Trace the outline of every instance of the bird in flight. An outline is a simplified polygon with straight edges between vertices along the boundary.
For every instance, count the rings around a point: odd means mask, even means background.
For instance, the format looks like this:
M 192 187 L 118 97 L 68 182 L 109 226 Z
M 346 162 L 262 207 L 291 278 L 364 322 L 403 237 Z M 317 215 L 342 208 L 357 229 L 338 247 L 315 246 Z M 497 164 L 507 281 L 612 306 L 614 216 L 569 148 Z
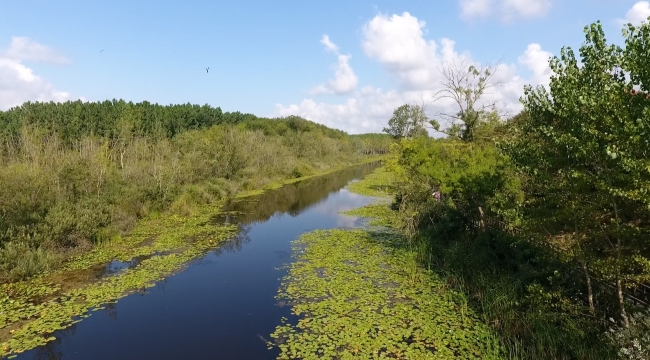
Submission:
M 206 73 L 209 73 L 209 67 L 206 68 Z
M 105 50 L 103 49 L 99 51 L 101 52 L 99 53 L 101 53 Z

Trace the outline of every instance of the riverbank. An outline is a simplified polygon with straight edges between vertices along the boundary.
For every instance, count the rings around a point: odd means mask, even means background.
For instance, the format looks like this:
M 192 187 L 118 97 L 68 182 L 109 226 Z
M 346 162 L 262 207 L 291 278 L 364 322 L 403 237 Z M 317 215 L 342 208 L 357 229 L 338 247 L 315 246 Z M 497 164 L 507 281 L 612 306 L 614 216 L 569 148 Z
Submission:
M 292 312 L 301 318 L 297 323 L 284 321 L 271 336 L 276 340 L 268 345 L 280 347 L 280 359 L 301 358 L 411 358 L 415 359 L 464 358 L 496 359 L 502 357 L 502 350 L 497 338 L 468 306 L 464 295 L 448 288 L 443 280 L 419 266 L 416 252 L 396 229 L 398 221 L 396 212 L 390 209 L 391 173 L 381 168 L 359 181 L 348 186 L 349 190 L 363 195 L 378 196 L 378 202 L 372 205 L 346 212 L 351 215 L 372 218 L 367 227 L 361 229 L 317 231 L 303 235 L 293 246 L 298 260 L 289 265 L 289 276 L 285 277 L 278 299 L 292 306 Z
M 19 353 L 50 341 L 50 335 L 55 331 L 69 326 L 80 320 L 78 316 L 107 303 L 116 301 L 130 293 L 144 289 L 180 270 L 190 261 L 235 235 L 239 229 L 235 226 L 221 224 L 212 220 L 220 213 L 224 201 L 197 207 L 192 216 L 169 214 L 141 221 L 128 236 L 101 244 L 88 253 L 70 260 L 61 269 L 24 281 L 0 285 L 0 339 L 0 356 Z M 273 189 L 311 177 L 292 179 L 267 185 L 263 190 Z M 239 197 L 252 196 L 262 191 L 238 194 Z M 360 164 L 377 161 L 382 158 L 368 158 Z M 329 174 L 341 168 L 327 170 L 319 175 Z M 113 268 L 125 268 L 113 274 Z

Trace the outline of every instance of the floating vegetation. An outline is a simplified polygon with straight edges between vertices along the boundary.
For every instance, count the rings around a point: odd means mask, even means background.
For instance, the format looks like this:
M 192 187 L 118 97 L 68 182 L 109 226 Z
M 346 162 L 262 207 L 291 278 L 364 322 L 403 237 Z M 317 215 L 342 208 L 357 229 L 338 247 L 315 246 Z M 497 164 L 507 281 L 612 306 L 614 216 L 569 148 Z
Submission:
M 410 248 L 404 238 L 394 230 L 397 222 L 397 215 L 385 201 L 345 212 L 347 215 L 372 218 L 369 228 L 350 230 L 321 230 L 305 234 L 293 244 L 298 261 L 291 264 L 277 297 L 280 302 L 291 305 L 293 313 L 300 317 L 296 325 L 284 319 L 271 336 L 276 340 L 268 345 L 280 349 L 280 359 L 350 359 L 456 359 L 498 359 L 503 357 L 503 350 L 497 337 L 468 307 L 464 296 L 447 288 L 444 282 L 434 274 L 421 268 L 417 260 L 417 253 Z M 387 198 L 390 190 L 390 173 L 380 167 L 372 174 L 349 186 L 350 191 L 362 194 Z
M 19 306 L 12 306 L 16 301 L 10 299 L 1 302 L 0 323 L 4 327 L 10 324 L 19 324 L 15 329 L 10 330 L 11 337 L 0 344 L 0 356 L 22 352 L 55 339 L 50 334 L 57 330 L 63 329 L 89 316 L 88 311 L 101 307 L 101 305 L 115 301 L 129 293 L 154 286 L 155 282 L 167 277 L 181 269 L 184 264 L 214 247 L 217 242 L 222 242 L 236 233 L 237 228 L 233 226 L 224 229 L 214 237 L 198 240 L 182 252 L 172 253 L 168 255 L 152 257 L 143 261 L 136 267 L 123 270 L 119 275 L 107 277 L 97 282 L 78 288 L 73 289 L 65 294 L 38 304 L 23 301 L 19 302 Z
M 370 218 L 368 225 L 380 227 L 395 228 L 397 225 L 398 220 L 394 213 L 390 208 L 388 204 L 384 202 L 381 202 L 348 211 L 341 212 L 342 214 L 350 216 L 366 218 Z
M 402 359 L 482 359 L 499 358 L 500 346 L 490 330 L 470 311 L 457 294 L 446 289 L 442 281 L 419 267 L 413 252 L 402 246 L 398 235 L 388 232 L 371 233 L 365 230 L 323 230 L 305 234 L 294 245 L 304 251 L 291 266 L 278 298 L 292 305 L 292 312 L 301 317 L 297 324 L 289 324 L 285 318 L 272 335 L 281 351 L 279 359 L 344 359 L 348 358 L 363 359 L 397 358 Z
M 362 195 L 377 197 L 388 197 L 392 195 L 393 184 L 393 175 L 390 171 L 383 167 L 381 167 L 365 177 L 360 181 L 352 183 L 347 187 L 349 191 Z

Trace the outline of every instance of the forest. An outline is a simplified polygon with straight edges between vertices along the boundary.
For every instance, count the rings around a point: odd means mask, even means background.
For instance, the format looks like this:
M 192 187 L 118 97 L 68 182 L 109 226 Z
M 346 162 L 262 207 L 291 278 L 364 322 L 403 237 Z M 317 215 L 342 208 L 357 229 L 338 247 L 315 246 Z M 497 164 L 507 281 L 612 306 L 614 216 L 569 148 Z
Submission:
M 430 120 L 418 114 L 418 105 L 406 105 L 396 110 L 385 132 L 400 140 L 392 146 L 389 167 L 397 177 L 394 208 L 399 210 L 401 228 L 418 251 L 421 264 L 444 277 L 450 286 L 463 292 L 484 321 L 498 332 L 512 358 L 567 359 L 650 359 L 650 295 L 650 146 L 650 24 L 624 27 L 624 47 L 608 44 L 600 21 L 584 28 L 586 37 L 577 57 L 569 46 L 549 61 L 553 74 L 548 88 L 527 86 L 521 99 L 525 110 L 503 122 L 491 107 L 479 108 L 477 100 L 486 94 L 494 68 L 447 69 L 450 93 L 463 105 L 456 114 L 443 114 Z M 448 135 L 440 139 L 417 136 L 425 126 Z M 460 85 L 454 79 L 470 79 Z
M 352 135 L 297 117 L 272 119 L 236 112 L 231 113 L 206 105 L 164 105 L 113 100 L 101 102 L 27 103 L 0 113 L 0 283 L 20 279 L 55 269 L 71 256 L 88 251 L 98 244 L 124 235 L 141 219 L 163 213 L 191 214 L 195 206 L 227 199 L 242 191 L 257 189 L 274 182 L 317 174 L 327 170 L 354 164 L 387 152 L 392 138 L 381 134 Z

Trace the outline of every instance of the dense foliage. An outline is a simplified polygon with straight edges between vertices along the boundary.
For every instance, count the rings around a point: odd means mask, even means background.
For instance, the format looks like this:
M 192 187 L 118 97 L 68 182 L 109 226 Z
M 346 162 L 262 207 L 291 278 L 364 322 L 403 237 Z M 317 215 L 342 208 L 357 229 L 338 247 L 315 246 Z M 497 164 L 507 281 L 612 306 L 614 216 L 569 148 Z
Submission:
M 364 134 L 352 135 L 350 136 L 352 140 L 355 145 L 355 149 L 359 149 L 363 154 L 370 155 L 380 155 L 387 154 L 389 151 L 390 145 L 393 141 L 391 137 L 387 134 L 367 133 L 369 134 Z
M 403 229 L 421 249 L 421 260 L 446 275 L 450 283 L 464 290 L 489 323 L 502 334 L 513 355 L 528 358 L 611 358 L 614 352 L 610 345 L 620 348 L 619 355 L 636 353 L 649 346 L 646 336 L 637 336 L 648 323 L 640 313 L 630 322 L 630 313 L 636 313 L 638 304 L 630 296 L 650 281 L 650 160 L 648 156 L 650 113 L 648 40 L 650 36 L 650 24 L 646 22 L 642 27 L 627 26 L 625 48 L 607 44 L 600 22 L 585 28 L 586 41 L 580 49 L 581 61 L 577 60 L 571 48 L 563 48 L 560 57 L 549 61 L 554 73 L 549 88 L 526 88 L 523 100 L 525 111 L 506 122 L 495 121 L 494 113 L 471 113 L 478 116 L 472 123 L 472 136 L 465 136 L 468 126 L 460 126 L 445 140 L 424 139 L 404 140 L 394 146 L 392 167 L 398 178 L 396 205 L 401 211 Z M 605 335 L 615 322 L 618 326 Z
M 61 140 L 68 144 L 81 139 L 86 136 L 97 136 L 116 140 L 127 131 L 137 136 L 156 135 L 171 138 L 186 131 L 206 128 L 222 124 L 245 124 L 250 130 L 261 130 L 267 135 L 283 135 L 289 131 L 308 131 L 317 130 L 330 137 L 338 138 L 346 136 L 343 131 L 333 129 L 292 116 L 276 122 L 270 122 L 264 118 L 259 118 L 252 114 L 245 114 L 238 112 L 223 112 L 219 107 L 215 108 L 208 105 L 183 104 L 179 105 L 166 105 L 152 104 L 146 101 L 139 103 L 128 102 L 115 99 L 111 101 L 97 102 L 70 101 L 63 103 L 26 102 L 22 105 L 0 113 L 0 135 L 3 139 L 18 137 L 23 126 L 35 126 L 51 133 L 56 133 Z
M 288 178 L 297 178 L 358 162 L 365 155 L 379 154 L 387 147 L 382 137 L 352 138 L 345 133 L 296 117 L 268 119 L 237 113 L 222 113 L 220 109 L 207 106 L 181 105 L 163 106 L 144 102 L 136 104 L 119 101 L 96 103 L 78 103 L 29 103 L 0 113 L 0 280 L 24 277 L 50 268 L 72 252 L 86 250 L 98 243 L 124 234 L 141 218 L 167 210 L 183 214 L 191 212 L 193 206 L 226 198 L 241 190 L 255 189 L 272 182 Z
M 397 139 L 404 138 L 410 138 L 424 136 L 428 136 L 425 127 L 425 123 L 427 119 L 425 111 L 422 106 L 411 104 L 404 104 L 394 110 L 393 115 L 388 122 L 388 127 L 383 129 L 384 132 Z

